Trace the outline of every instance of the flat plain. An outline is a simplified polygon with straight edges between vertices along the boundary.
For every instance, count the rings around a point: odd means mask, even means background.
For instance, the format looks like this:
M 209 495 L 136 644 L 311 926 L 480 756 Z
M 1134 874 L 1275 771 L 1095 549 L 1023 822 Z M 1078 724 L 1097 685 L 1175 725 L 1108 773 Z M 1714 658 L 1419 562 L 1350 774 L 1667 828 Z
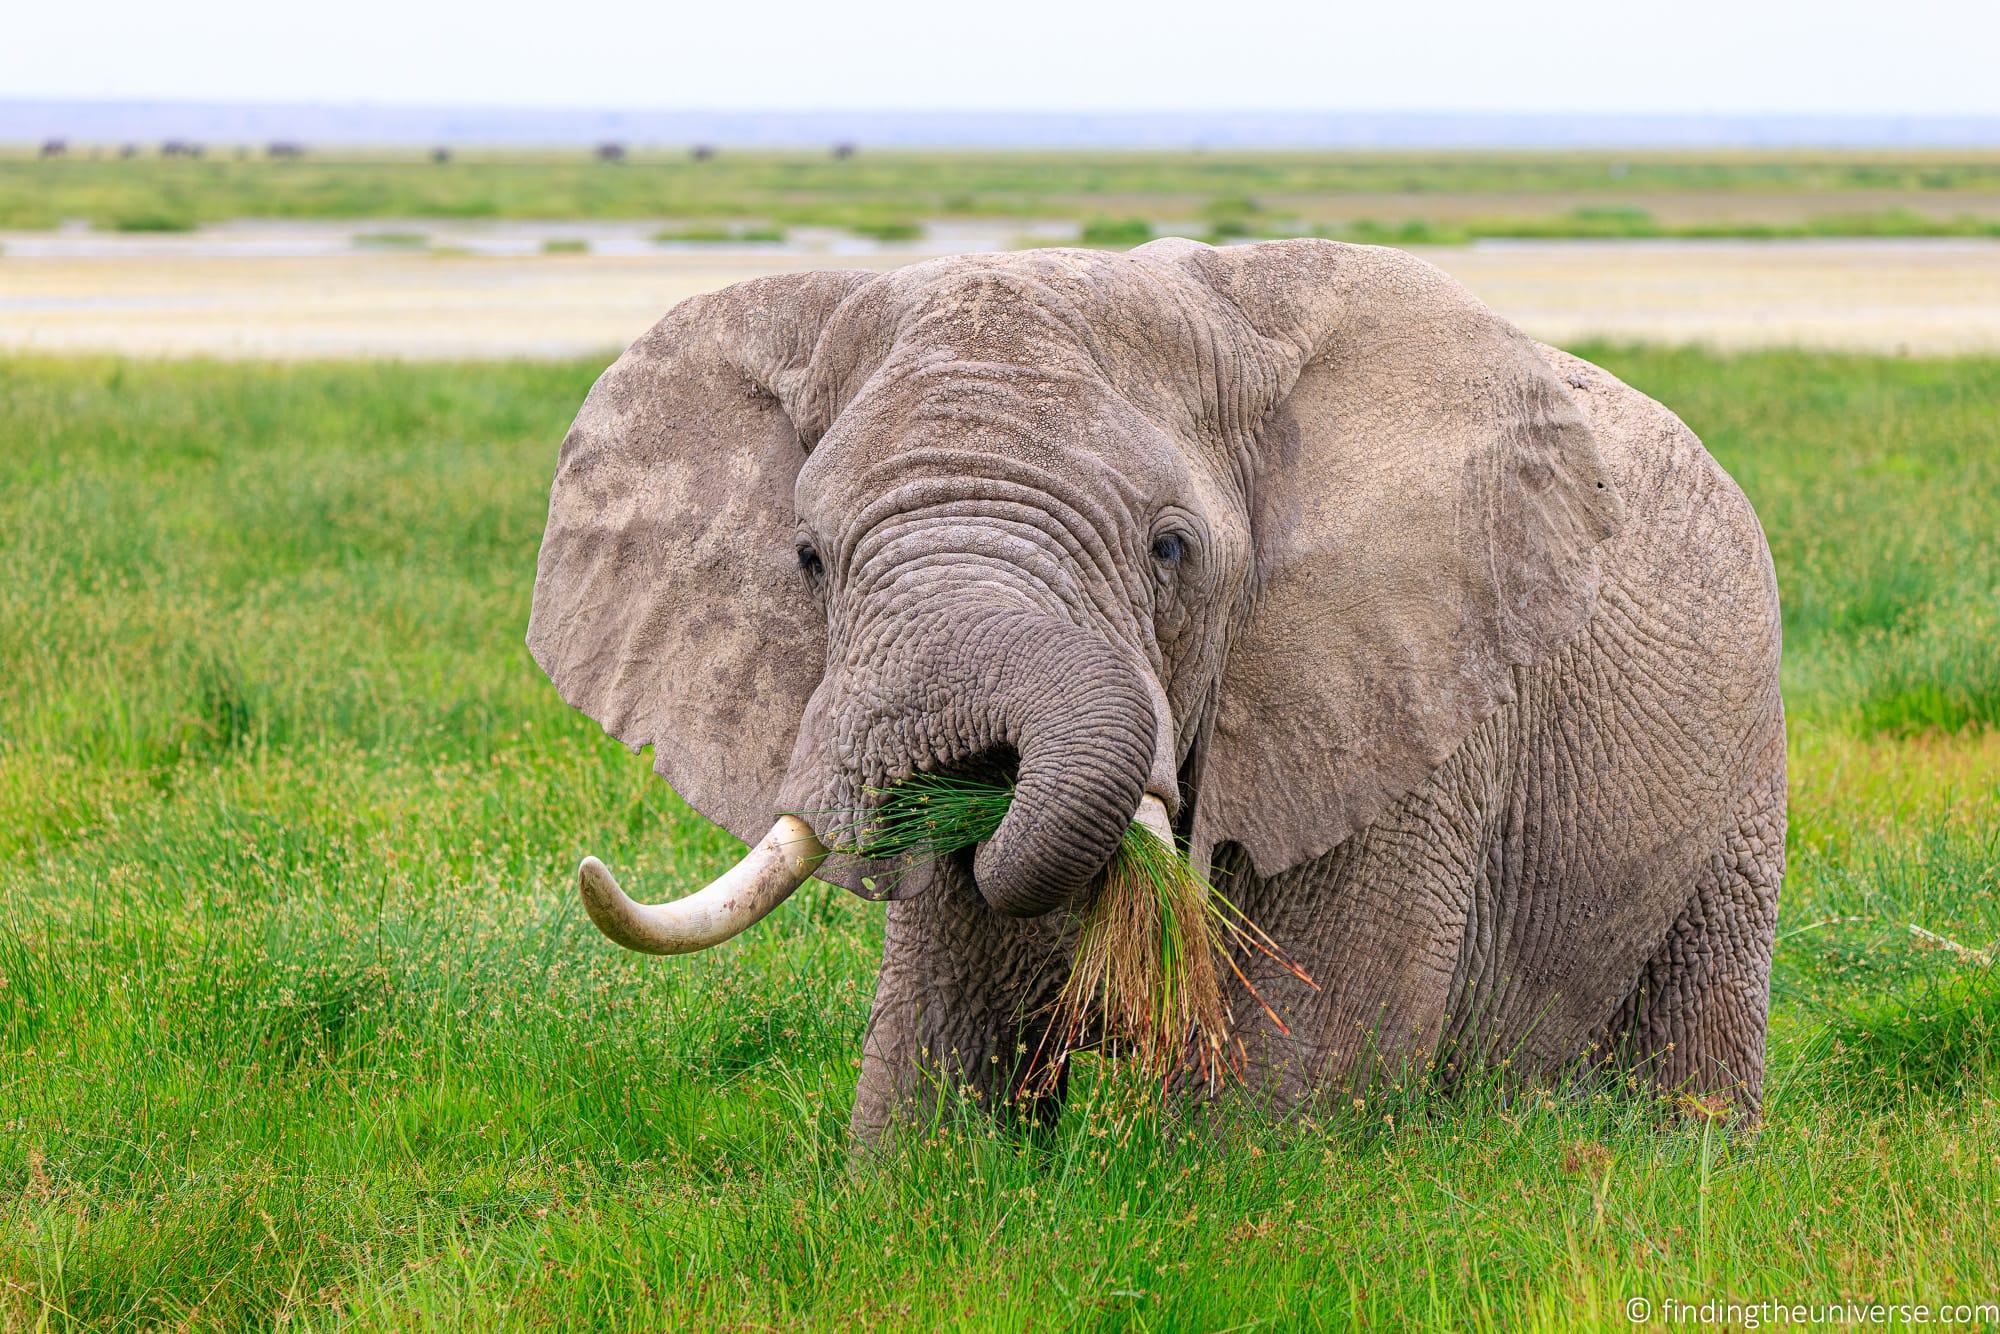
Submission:
M 712 235 L 747 222 L 764 229 L 831 225 L 879 236 L 912 235 L 938 219 L 1076 220 L 1105 236 L 1156 225 L 1223 238 L 1323 230 L 1342 239 L 1440 244 L 1489 237 L 1787 237 L 1888 235 L 1993 236 L 2000 232 L 2000 151 L 1952 151 L 1126 152 L 861 151 L 846 158 L 823 152 L 723 151 L 708 157 L 635 145 L 617 162 L 595 161 L 588 152 L 460 152 L 441 164 L 420 153 L 328 148 L 294 160 L 264 160 L 250 146 L 213 145 L 202 159 L 117 155 L 117 145 L 81 145 L 49 162 L 0 148 L 0 228 L 49 228 L 71 220 L 115 231 L 158 233 L 238 219 L 671 219 Z
M 305 359 L 333 356 L 417 358 L 588 357 L 623 346 L 682 297 L 765 271 L 843 265 L 885 268 L 947 253 L 1069 243 L 1121 249 L 1164 234 L 1222 242 L 1304 234 L 1417 248 L 1535 335 L 1561 344 L 1587 340 L 1945 353 L 2000 351 L 2000 154 L 1991 151 L 1134 153 L 860 152 L 720 152 L 711 158 L 635 145 L 621 162 L 595 162 L 587 151 L 462 153 L 441 164 L 422 154 L 307 148 L 303 159 L 268 160 L 247 146 L 214 145 L 200 161 L 79 144 L 49 162 L 0 148 L 0 350 Z
M 1113 1067 L 1092 1070 L 1059 1129 L 1036 1139 L 949 1114 L 898 1158 L 852 1166 L 844 1129 L 880 934 L 878 908 L 813 885 L 738 943 L 683 961 L 624 955 L 598 937 L 573 900 L 575 858 L 589 849 L 655 887 L 708 876 L 735 850 L 618 745 L 560 703 L 520 644 L 555 444 L 600 362 L 246 364 L 12 357 L 0 375 L 0 677 L 0 1326 L 1122 1328 L 1624 1328 L 1627 1301 L 1972 1302 L 2000 1299 L 2000 1071 L 1993 1044 L 2000 1013 L 2000 550 L 2000 360 L 1579 347 L 1681 412 L 1747 489 L 1771 536 L 1784 595 L 1793 797 L 1765 1125 L 1749 1134 L 1632 1089 L 1475 1087 L 1446 1098 L 1411 1080 L 1279 1125 L 1224 1109 L 1225 1134 L 1189 1136 L 1141 1104 Z
M 630 342 L 680 299 L 739 280 L 779 270 L 849 266 L 885 268 L 1000 242 L 1005 234 L 959 232 L 862 250 L 771 245 L 629 253 L 495 255 L 457 252 L 454 240 L 493 236 L 477 226 L 424 232 L 440 245 L 431 253 L 379 253 L 326 240 L 324 231 L 258 231 L 256 242 L 196 237 L 113 245 L 93 251 L 0 256 L 0 350 L 295 359 L 362 356 L 428 359 L 604 355 Z M 1417 249 L 1533 335 L 1559 344 L 1599 338 L 1738 348 L 1789 346 L 1931 354 L 2000 351 L 2000 241 L 1904 240 L 1788 242 L 1515 241 Z M 250 244 L 287 245 L 287 254 L 241 254 Z

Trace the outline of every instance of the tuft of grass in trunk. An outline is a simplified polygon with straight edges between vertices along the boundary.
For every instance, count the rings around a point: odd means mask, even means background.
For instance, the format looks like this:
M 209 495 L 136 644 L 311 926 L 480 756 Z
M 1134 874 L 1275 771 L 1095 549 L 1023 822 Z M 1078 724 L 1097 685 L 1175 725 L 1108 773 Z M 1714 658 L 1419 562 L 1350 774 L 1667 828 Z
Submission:
M 1312 979 L 1201 875 L 1182 852 L 1136 821 L 1127 828 L 1098 888 L 1079 920 L 1075 952 L 1035 1063 L 1041 1080 L 1053 1085 L 1072 1054 L 1099 1044 L 1127 1056 L 1144 1076 L 1165 1085 L 1184 1072 L 1212 1089 L 1241 1065 L 1241 1045 L 1231 1037 L 1229 1011 L 1221 995 L 1222 969 L 1227 968 L 1282 1030 L 1283 1022 L 1252 986 L 1233 956 L 1251 951 L 1269 956 L 1311 986 Z M 909 858 L 928 860 L 969 848 L 992 836 L 1005 816 L 1014 794 L 1011 785 L 922 773 L 890 789 L 844 850 L 872 859 Z
M 853 829 L 851 837 L 838 833 L 823 834 L 831 846 L 871 859 L 911 858 L 920 862 L 970 848 L 992 836 L 1004 818 L 1014 793 L 1010 785 L 932 774 L 917 774 L 883 793 L 880 805 Z

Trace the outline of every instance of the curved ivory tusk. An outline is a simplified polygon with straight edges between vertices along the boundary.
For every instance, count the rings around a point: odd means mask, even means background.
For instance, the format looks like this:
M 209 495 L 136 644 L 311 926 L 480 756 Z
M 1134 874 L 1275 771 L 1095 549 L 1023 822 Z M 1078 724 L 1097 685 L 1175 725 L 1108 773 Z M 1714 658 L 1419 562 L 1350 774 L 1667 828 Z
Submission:
M 626 895 L 608 869 L 594 857 L 585 857 L 578 873 L 583 903 L 594 924 L 612 941 L 638 952 L 667 955 L 691 953 L 717 945 L 744 931 L 782 903 L 811 875 L 829 852 L 809 826 L 793 815 L 780 816 L 769 833 L 734 868 L 698 892 L 665 904 L 643 905 Z
M 1150 791 L 1141 798 L 1134 820 L 1156 835 L 1170 849 L 1177 847 L 1171 819 L 1162 799 Z

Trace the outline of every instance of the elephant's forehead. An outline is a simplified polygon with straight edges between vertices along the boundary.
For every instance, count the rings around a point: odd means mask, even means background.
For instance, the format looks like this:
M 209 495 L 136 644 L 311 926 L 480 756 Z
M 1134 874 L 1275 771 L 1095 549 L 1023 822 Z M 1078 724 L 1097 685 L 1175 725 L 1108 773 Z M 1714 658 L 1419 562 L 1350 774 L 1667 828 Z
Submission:
M 1233 313 L 1176 265 L 1154 258 L 1059 249 L 1006 255 L 953 257 L 897 270 L 857 299 L 850 320 L 875 334 L 843 340 L 850 357 L 824 356 L 818 367 L 824 420 L 835 437 L 903 438 L 929 425 L 982 435 L 994 446 L 1061 440 L 1072 443 L 1099 435 L 1130 439 L 1157 430 L 1189 441 L 1216 436 L 1219 419 L 1236 409 L 1259 415 L 1268 404 L 1252 403 L 1242 386 L 1266 383 L 1270 377 L 1238 365 L 1243 341 Z
M 887 276 L 901 342 L 955 342 L 970 355 L 1048 360 L 1066 350 L 1092 359 L 1115 371 L 1145 360 L 1162 359 L 1184 365 L 1209 345 L 1227 313 L 1212 292 L 1177 266 L 1149 257 L 1068 249 L 945 258 L 908 267 Z
M 839 417 L 814 450 L 815 471 L 824 472 L 837 461 L 864 466 L 886 462 L 914 469 L 943 450 L 962 468 L 970 456 L 1017 460 L 1050 469 L 1110 467 L 1132 477 L 1171 470 L 1179 451 L 1172 448 L 1177 423 L 1123 395 L 1091 369 L 966 358 L 947 345 L 886 365 Z

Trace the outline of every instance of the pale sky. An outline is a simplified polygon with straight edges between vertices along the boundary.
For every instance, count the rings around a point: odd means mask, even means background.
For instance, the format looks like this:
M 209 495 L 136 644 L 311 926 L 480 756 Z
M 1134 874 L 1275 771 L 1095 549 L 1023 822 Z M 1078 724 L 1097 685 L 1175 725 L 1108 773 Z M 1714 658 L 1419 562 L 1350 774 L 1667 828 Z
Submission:
M 946 0 L 732 1 L 721 0 L 154 0 L 13 0 L 0 11 L 0 97 L 125 98 L 505 105 L 582 108 L 1136 110 L 1412 110 L 2000 114 L 2000 2 L 1989 0 L 1573 0 L 1378 0 L 1362 6 L 1331 0 L 1213 0 L 1205 5 L 1108 3 L 1104 0 L 994 0 L 972 8 Z

